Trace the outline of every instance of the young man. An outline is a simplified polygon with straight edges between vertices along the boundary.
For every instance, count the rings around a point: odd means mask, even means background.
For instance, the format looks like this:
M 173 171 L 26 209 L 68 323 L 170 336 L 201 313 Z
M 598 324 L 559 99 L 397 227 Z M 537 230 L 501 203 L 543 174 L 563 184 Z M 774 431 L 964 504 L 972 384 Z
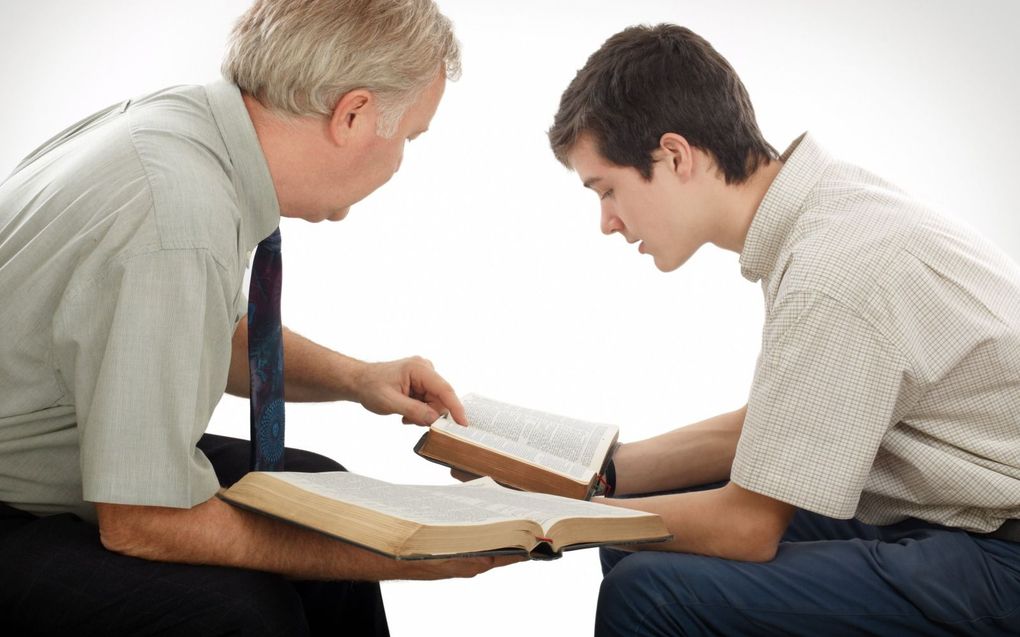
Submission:
M 780 156 L 762 139 L 747 92 L 729 64 L 703 38 L 679 26 L 632 27 L 610 38 L 587 62 L 564 93 L 549 136 L 554 152 L 601 200 L 601 229 L 606 234 L 619 233 L 666 272 L 677 269 L 706 242 L 739 253 L 742 276 L 762 284 L 766 307 L 761 351 L 748 401 L 743 408 L 651 439 L 625 444 L 615 454 L 616 495 L 639 496 L 607 502 L 662 514 L 676 539 L 641 552 L 603 551 L 604 573 L 596 621 L 596 635 L 1016 634 L 1020 620 L 1020 268 L 990 243 L 926 209 L 882 179 L 830 157 L 810 134 L 803 134 Z
M 221 393 L 249 393 L 247 302 L 240 288 L 251 251 L 278 228 L 281 217 L 339 221 L 355 203 L 386 182 L 400 166 L 405 141 L 425 132 L 439 104 L 447 77 L 458 74 L 459 56 L 451 25 L 430 0 L 258 0 L 237 24 L 223 68 L 227 80 L 206 86 L 176 87 L 114 106 L 71 127 L 31 154 L 0 187 L 0 485 L 0 622 L 10 634 L 282 634 L 388 634 L 377 581 L 471 576 L 508 561 L 483 558 L 403 563 L 226 505 L 214 495 L 248 470 L 249 443 L 203 434 Z M 284 329 L 286 399 L 293 401 L 352 400 L 379 414 L 400 413 L 408 423 L 427 424 L 447 409 L 463 423 L 463 409 L 449 385 L 420 357 L 371 365 L 325 349 Z M 311 453 L 286 450 L 285 469 L 304 471 L 338 470 L 337 463 Z

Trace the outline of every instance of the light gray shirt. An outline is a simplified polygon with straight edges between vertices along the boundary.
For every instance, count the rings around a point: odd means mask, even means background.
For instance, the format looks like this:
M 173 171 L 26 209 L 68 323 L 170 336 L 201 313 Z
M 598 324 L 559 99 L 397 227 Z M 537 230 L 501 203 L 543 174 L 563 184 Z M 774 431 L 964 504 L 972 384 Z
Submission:
M 763 285 L 766 315 L 761 348 L 743 430 L 732 468 L 732 481 L 748 489 L 827 516 L 887 525 L 910 517 L 975 531 L 993 531 L 1006 519 L 1020 518 L 1020 267 L 991 243 L 923 207 L 890 184 L 854 166 L 831 159 L 810 136 L 802 136 L 784 156 L 785 163 L 754 216 L 740 260 L 744 276 Z
M 0 500 L 37 515 L 69 511 L 94 521 L 94 502 L 189 507 L 213 497 L 219 485 L 210 464 L 196 446 L 226 385 L 232 333 L 247 304 L 240 290 L 250 251 L 279 225 L 279 208 L 267 165 L 237 87 L 221 82 L 209 85 L 172 88 L 106 109 L 67 129 L 27 157 L 0 187 L 0 444 Z

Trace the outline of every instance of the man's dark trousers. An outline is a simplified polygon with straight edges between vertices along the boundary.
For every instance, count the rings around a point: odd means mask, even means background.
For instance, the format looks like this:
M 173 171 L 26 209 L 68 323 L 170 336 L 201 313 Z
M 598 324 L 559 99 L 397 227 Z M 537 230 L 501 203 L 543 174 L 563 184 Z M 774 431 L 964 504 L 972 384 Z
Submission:
M 274 574 L 232 568 L 153 562 L 112 553 L 101 546 L 97 527 L 70 514 L 36 517 L 0 504 L 0 635 L 185 635 L 192 637 L 211 635 L 389 635 L 379 585 L 361 582 L 296 582 Z M 212 463 L 222 486 L 232 484 L 249 470 L 249 441 L 206 434 L 198 445 Z M 286 449 L 285 463 L 288 470 L 310 472 L 344 470 L 341 466 L 328 458 L 305 451 Z

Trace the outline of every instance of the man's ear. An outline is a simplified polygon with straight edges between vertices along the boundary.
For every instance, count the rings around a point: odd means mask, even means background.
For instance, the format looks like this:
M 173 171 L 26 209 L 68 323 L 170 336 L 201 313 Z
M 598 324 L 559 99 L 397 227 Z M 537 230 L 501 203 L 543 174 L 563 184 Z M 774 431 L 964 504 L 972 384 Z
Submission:
M 359 137 L 370 131 L 374 132 L 376 127 L 376 98 L 371 92 L 361 89 L 355 89 L 343 95 L 335 106 L 329 122 L 329 134 L 333 142 L 339 146 L 346 146 Z
M 667 162 L 668 169 L 679 177 L 686 179 L 694 173 L 694 155 L 691 147 L 686 138 L 678 134 L 672 132 L 663 134 L 660 138 L 658 150 L 661 160 Z

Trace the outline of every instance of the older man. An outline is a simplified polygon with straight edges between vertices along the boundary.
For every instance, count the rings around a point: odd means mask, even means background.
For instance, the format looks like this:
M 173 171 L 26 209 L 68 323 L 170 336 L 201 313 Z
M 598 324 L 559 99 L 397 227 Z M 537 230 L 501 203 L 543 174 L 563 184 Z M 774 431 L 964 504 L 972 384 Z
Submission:
M 402 563 L 228 506 L 213 496 L 248 470 L 249 443 L 203 434 L 223 390 L 240 395 L 271 389 L 267 401 L 252 410 L 279 444 L 283 388 L 289 401 L 352 400 L 379 414 L 401 413 L 406 421 L 426 425 L 446 409 L 463 422 L 462 408 L 450 386 L 420 357 L 371 365 L 326 349 L 276 325 L 266 341 L 249 354 L 248 303 L 278 302 L 279 289 L 252 289 L 268 299 L 246 299 L 240 286 L 253 249 L 278 254 L 280 217 L 341 221 L 352 205 L 386 182 L 400 166 L 405 141 L 426 131 L 441 99 L 447 77 L 458 74 L 459 54 L 450 23 L 429 0 L 258 0 L 238 22 L 223 67 L 226 80 L 206 86 L 176 87 L 115 105 L 72 126 L 26 157 L 0 189 L 0 491 L 0 606 L 21 632 L 245 634 L 387 634 L 377 580 L 472 576 L 502 562 L 484 558 Z M 332 460 L 270 444 L 266 459 L 306 472 L 340 469 Z

